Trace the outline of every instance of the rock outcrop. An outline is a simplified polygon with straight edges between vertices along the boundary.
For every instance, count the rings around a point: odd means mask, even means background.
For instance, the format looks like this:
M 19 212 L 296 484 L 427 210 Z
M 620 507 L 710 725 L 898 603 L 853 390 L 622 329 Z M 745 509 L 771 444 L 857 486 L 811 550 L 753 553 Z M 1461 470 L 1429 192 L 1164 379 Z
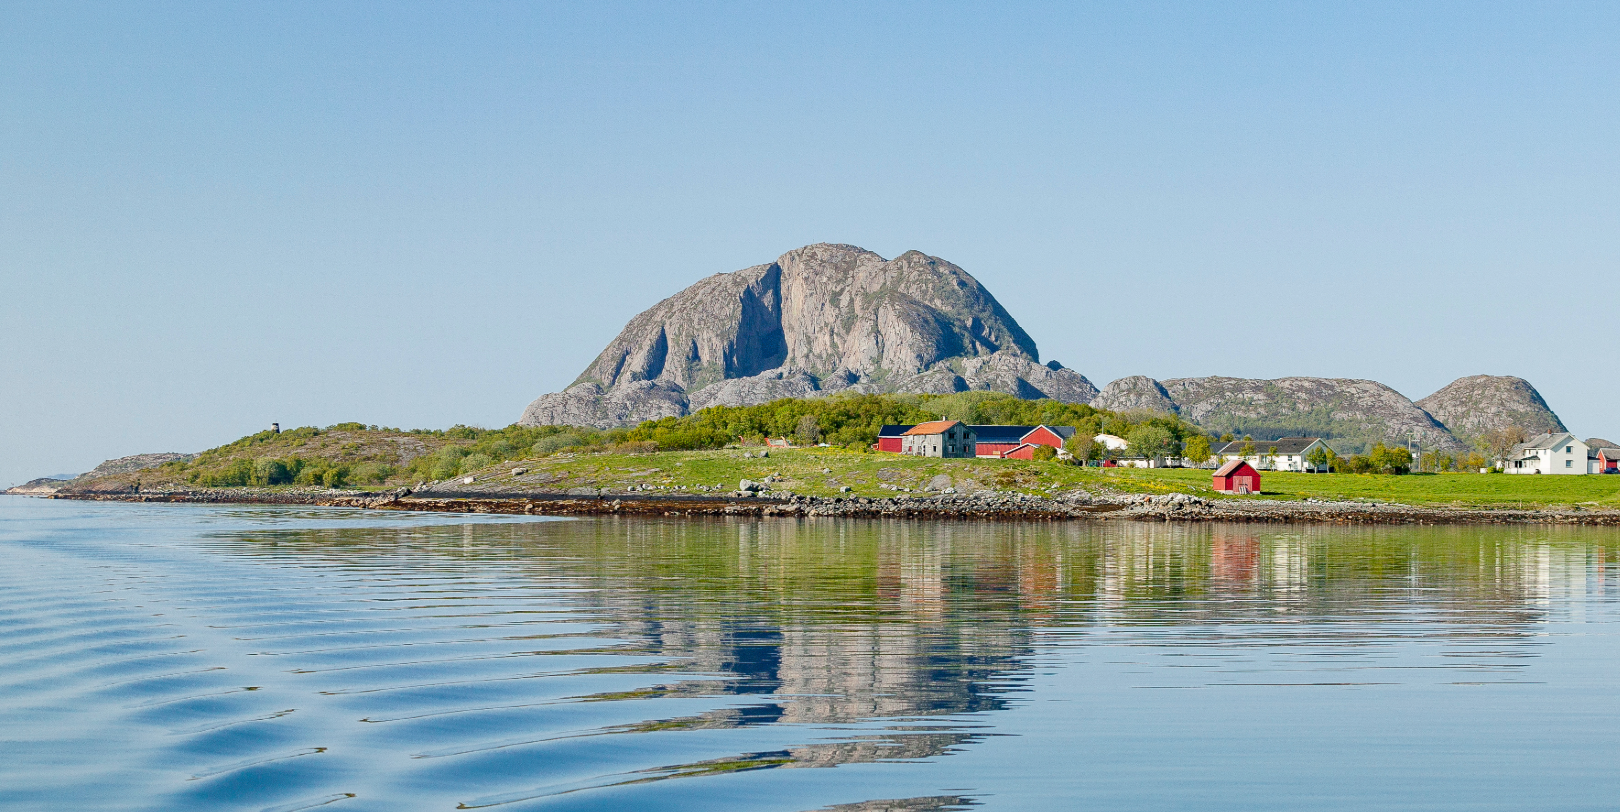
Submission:
M 1477 375 L 1458 379 L 1435 393 L 1418 401 L 1418 405 L 1446 426 L 1450 432 L 1460 440 L 1470 444 L 1488 432 L 1497 429 L 1512 427 L 1524 429 L 1526 436 L 1567 431 L 1565 426 L 1532 385 L 1521 377 Z
M 1116 380 L 1107 385 L 1091 405 L 1097 408 L 1114 411 L 1149 410 L 1178 414 L 1180 407 L 1157 380 L 1144 376 L 1132 376 Z
M 1211 377 L 1173 379 L 1160 381 L 1139 376 L 1111 382 L 1092 404 L 1110 410 L 1145 408 L 1174 413 L 1211 431 L 1268 440 L 1284 436 L 1321 436 L 1338 439 L 1344 450 L 1356 451 L 1375 442 L 1400 443 L 1415 442 L 1425 449 L 1461 450 L 1464 446 L 1441 423 L 1400 393 L 1372 380 L 1296 377 L 1269 380 Z
M 890 261 L 854 245 L 818 244 L 791 251 L 771 263 L 706 278 L 636 316 L 567 390 L 536 399 L 523 413 L 521 425 L 565 424 L 610 427 L 681 414 L 714 405 L 743 405 L 836 391 L 944 393 L 974 390 L 1001 391 L 1027 398 L 1049 397 L 1070 402 L 1090 402 L 1098 391 L 1084 376 L 1055 363 L 1039 364 L 1036 344 L 978 281 L 952 263 L 912 250 Z
M 183 461 L 193 459 L 195 454 L 168 453 L 164 452 L 132 455 L 105 461 L 91 471 L 76 478 L 74 482 L 113 475 L 130 473 L 158 466 L 168 462 L 179 460 Z

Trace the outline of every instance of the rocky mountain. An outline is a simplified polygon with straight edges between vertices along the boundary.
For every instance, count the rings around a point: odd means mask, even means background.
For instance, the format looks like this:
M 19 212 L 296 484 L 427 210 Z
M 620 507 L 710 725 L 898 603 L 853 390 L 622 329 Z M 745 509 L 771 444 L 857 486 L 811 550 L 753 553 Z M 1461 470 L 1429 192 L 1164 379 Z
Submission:
M 1146 376 L 1132 376 L 1116 380 L 1107 385 L 1090 404 L 1096 408 L 1114 411 L 1126 411 L 1144 409 L 1174 414 L 1180 414 L 1180 407 L 1159 382 Z
M 789 252 L 770 263 L 708 277 L 636 316 L 567 390 L 538 398 L 522 413 L 521 425 L 569 424 L 608 427 L 685 414 L 712 405 L 741 405 L 838 391 L 940 393 L 983 390 L 1085 403 L 1097 396 L 1096 387 L 1082 375 L 1054 362 L 1040 364 L 1035 342 L 976 279 L 950 262 L 912 251 L 890 260 L 855 246 L 819 243 Z
M 1568 430 L 1536 390 L 1527 380 L 1509 376 L 1477 375 L 1458 379 L 1435 393 L 1417 401 L 1417 405 L 1443 423 L 1454 436 L 1469 444 L 1493 429 L 1516 427 L 1524 429 L 1527 436 Z
M 1356 451 L 1375 442 L 1400 443 L 1414 441 L 1425 449 L 1460 450 L 1465 446 L 1438 421 L 1399 392 L 1372 380 L 1296 377 L 1269 380 L 1216 377 L 1187 378 L 1158 381 L 1138 375 L 1111 382 L 1091 404 L 1097 407 L 1114 410 L 1145 408 L 1174 413 L 1217 434 L 1249 435 L 1259 439 L 1304 435 L 1337 438 L 1344 450 Z

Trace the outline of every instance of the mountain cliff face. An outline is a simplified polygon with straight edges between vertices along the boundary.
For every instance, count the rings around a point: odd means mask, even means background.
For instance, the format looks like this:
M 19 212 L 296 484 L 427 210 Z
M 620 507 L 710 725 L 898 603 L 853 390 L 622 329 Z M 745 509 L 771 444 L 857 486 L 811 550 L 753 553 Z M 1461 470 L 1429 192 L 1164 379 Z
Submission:
M 1442 423 L 1460 440 L 1470 443 L 1494 429 L 1513 427 L 1525 428 L 1527 436 L 1566 431 L 1566 427 L 1529 382 L 1518 377 L 1478 375 L 1458 379 L 1435 393 L 1418 401 L 1418 405 Z
M 1219 377 L 1188 378 L 1159 381 L 1137 375 L 1110 383 L 1092 404 L 1107 409 L 1148 408 L 1177 414 L 1211 431 L 1265 439 L 1303 435 L 1337 438 L 1345 450 L 1354 451 L 1376 442 L 1399 443 L 1414 441 L 1426 449 L 1460 450 L 1464 447 L 1442 424 L 1398 392 L 1382 384 L 1366 380 L 1296 377 L 1266 380 Z
M 835 391 L 944 393 L 973 390 L 1003 391 L 1029 398 L 1048 397 L 1070 402 L 1089 402 L 1098 392 L 1085 377 L 1054 362 L 1040 365 L 1035 343 L 977 280 L 952 263 L 913 251 L 891 260 L 852 245 L 818 244 L 791 251 L 771 263 L 706 278 L 636 316 L 566 391 L 543 396 L 528 406 L 519 422 L 524 425 L 565 424 L 611 427 L 682 414 L 712 405 L 740 405 Z

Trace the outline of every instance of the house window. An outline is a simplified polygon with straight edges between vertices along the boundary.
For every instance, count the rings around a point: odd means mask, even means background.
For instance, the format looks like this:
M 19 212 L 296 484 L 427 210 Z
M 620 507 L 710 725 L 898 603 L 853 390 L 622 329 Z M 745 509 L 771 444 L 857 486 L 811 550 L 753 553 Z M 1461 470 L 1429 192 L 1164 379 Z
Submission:
M 1566 460 L 1566 468 L 1572 468 L 1573 461 L 1571 460 Z
M 1566 448 L 1566 452 L 1564 453 L 1572 453 L 1573 451 L 1573 447 L 1571 446 L 1567 446 Z

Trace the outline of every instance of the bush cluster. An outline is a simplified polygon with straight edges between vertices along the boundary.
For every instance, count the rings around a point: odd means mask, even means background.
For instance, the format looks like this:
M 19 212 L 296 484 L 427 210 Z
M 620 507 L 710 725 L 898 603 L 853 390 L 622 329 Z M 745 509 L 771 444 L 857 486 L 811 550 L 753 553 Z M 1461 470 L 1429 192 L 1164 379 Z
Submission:
M 372 462 L 356 464 L 344 464 L 321 458 L 308 459 L 299 456 L 236 458 L 219 467 L 195 470 L 188 476 L 191 483 L 206 487 L 274 486 L 295 484 L 339 488 L 353 485 L 382 484 L 392 476 L 395 469 L 387 464 Z

